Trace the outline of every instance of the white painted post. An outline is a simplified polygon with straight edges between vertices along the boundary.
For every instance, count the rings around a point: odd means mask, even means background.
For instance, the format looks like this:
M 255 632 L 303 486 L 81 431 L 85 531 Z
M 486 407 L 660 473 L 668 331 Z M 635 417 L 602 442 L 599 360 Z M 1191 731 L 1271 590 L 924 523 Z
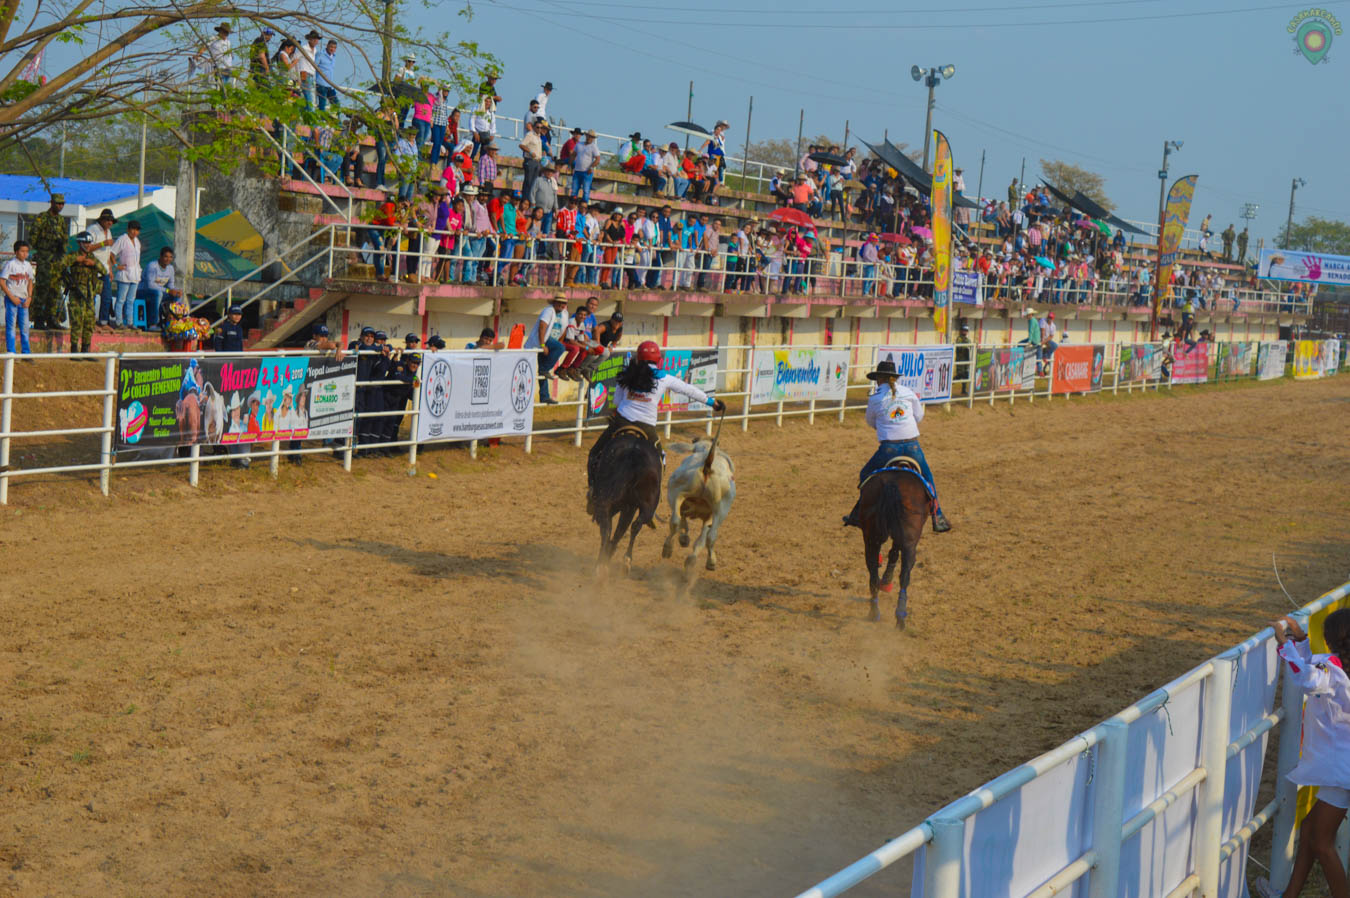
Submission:
M 477 459 L 478 441 L 479 440 L 475 439 L 470 441 L 469 451 L 471 459 Z
M 960 893 L 962 857 L 964 845 L 964 820 L 945 818 L 932 818 L 929 822 L 933 830 L 933 839 L 926 850 L 924 898 L 958 898 Z
M 113 449 L 113 428 L 115 420 L 116 396 L 116 368 L 118 356 L 111 353 L 105 360 L 104 402 L 102 424 L 104 430 L 101 436 L 101 452 L 100 491 L 105 497 L 109 495 L 111 468 L 114 460 Z
M 751 398 L 748 386 L 743 396 L 743 406 L 741 424 L 743 432 L 748 431 L 748 425 L 751 402 Z
M 664 436 L 668 441 L 671 437 L 671 432 L 673 416 L 673 410 L 669 407 L 665 413 L 664 432 Z
M 812 398 L 809 403 L 808 418 L 808 424 L 814 424 L 815 417 L 816 399 Z M 845 388 L 845 394 L 847 391 Z
M 279 476 L 280 444 L 280 440 L 274 440 L 271 445 L 271 454 L 269 464 L 269 472 L 271 477 L 275 479 Z
M 979 343 L 974 343 L 971 347 L 970 366 L 968 374 L 967 391 L 967 405 L 968 409 L 973 409 L 974 395 L 975 391 L 976 363 L 979 351 Z
M 358 438 L 357 424 L 358 418 L 356 414 L 353 415 L 353 434 L 347 440 L 343 455 L 342 466 L 345 472 L 350 472 L 352 467 L 353 449 L 353 444 Z
M 1196 828 L 1196 855 L 1195 870 L 1199 880 L 1200 898 L 1217 898 L 1219 889 L 1220 851 L 1222 840 L 1223 804 L 1233 685 L 1236 666 L 1233 654 L 1225 653 L 1213 659 L 1213 670 L 1205 685 L 1200 758 L 1206 777 L 1199 790 L 1199 803 Z
M 4 361 L 3 374 L 3 384 L 4 398 L 0 402 L 0 429 L 6 436 L 0 438 L 0 505 L 7 505 L 7 498 L 9 479 L 7 471 L 10 460 L 10 438 L 8 434 L 11 428 L 12 400 L 14 385 L 14 357 L 11 353 Z
M 410 418 L 409 441 L 409 476 L 414 476 L 416 472 L 417 455 L 418 445 L 416 439 L 420 414 L 420 378 L 419 382 L 415 382 L 412 394 L 412 414 Z
M 584 426 L 585 410 L 588 403 L 588 398 L 583 387 L 579 386 L 580 395 L 576 411 L 575 422 L 574 447 L 581 447 L 583 439 L 583 430 Z
M 1118 888 L 1125 785 L 1125 766 L 1128 724 L 1117 720 L 1110 720 L 1100 726 L 1103 736 L 1098 748 L 1094 774 L 1092 851 L 1096 854 L 1096 861 L 1089 880 L 1089 898 L 1114 898 Z
M 777 404 L 777 408 L 776 423 L 778 427 L 782 428 L 784 403 L 780 400 Z
M 1289 781 L 1288 774 L 1297 764 L 1300 758 L 1303 705 L 1303 691 L 1285 670 L 1282 674 L 1281 703 L 1284 713 L 1279 732 L 1276 765 L 1275 794 L 1280 803 L 1274 816 L 1272 836 L 1272 850 L 1270 866 L 1270 883 L 1275 890 L 1282 891 L 1289 883 L 1295 853 L 1298 786 Z M 1292 615 L 1305 630 L 1309 619 L 1306 614 L 1297 613 Z
M 189 484 L 194 488 L 199 487 L 200 451 L 200 444 L 194 443 L 190 448 L 190 457 L 192 460 L 189 465 Z

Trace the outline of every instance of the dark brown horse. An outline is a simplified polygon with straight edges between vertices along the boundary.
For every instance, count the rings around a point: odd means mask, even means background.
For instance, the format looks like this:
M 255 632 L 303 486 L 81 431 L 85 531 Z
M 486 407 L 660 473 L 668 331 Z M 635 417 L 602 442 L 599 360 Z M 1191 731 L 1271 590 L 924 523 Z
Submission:
M 877 590 L 888 590 L 894 578 L 897 558 L 901 559 L 900 590 L 895 611 L 896 626 L 904 629 L 907 616 L 907 591 L 919 541 L 931 511 L 930 499 L 916 467 L 909 465 L 907 458 L 895 458 L 889 464 L 894 467 L 904 466 L 906 470 L 884 470 L 869 477 L 860 488 L 858 519 L 863 533 L 865 558 L 868 570 L 871 609 L 869 620 L 880 621 Z M 880 552 L 889 538 L 891 545 L 884 573 L 879 576 Z
M 610 561 L 625 530 L 629 530 L 629 542 L 623 561 L 625 574 L 630 573 L 635 536 L 643 526 L 652 526 L 660 500 L 662 461 L 660 451 L 637 427 L 625 427 L 618 430 L 596 460 L 592 490 L 592 517 L 599 526 L 601 539 L 597 565 L 597 576 L 602 574 Z

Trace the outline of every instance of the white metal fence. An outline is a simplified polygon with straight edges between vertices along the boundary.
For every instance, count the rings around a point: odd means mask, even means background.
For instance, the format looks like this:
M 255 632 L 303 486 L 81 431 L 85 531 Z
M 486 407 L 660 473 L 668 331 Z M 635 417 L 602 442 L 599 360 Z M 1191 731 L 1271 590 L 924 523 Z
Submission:
M 955 898 L 992 893 L 1045 898 L 1066 891 L 1102 898 L 1124 895 L 1223 898 L 1245 895 L 1245 864 L 1253 834 L 1274 820 L 1270 878 L 1277 891 L 1288 882 L 1294 854 L 1297 787 L 1284 778 L 1299 759 L 1303 693 L 1287 675 L 1278 696 L 1274 632 L 1268 628 L 1210 660 L 1055 749 L 1000 776 L 930 816 L 927 820 L 797 896 L 801 898 L 833 898 L 904 858 L 916 858 L 912 895 L 916 898 Z M 1279 726 L 1274 797 L 1258 809 L 1255 805 L 1265 769 L 1266 739 Z M 1013 829 L 1003 828 L 1000 840 L 983 839 L 971 831 L 991 808 L 1012 816 Z M 1349 582 L 1295 612 L 1300 623 L 1350 596 Z M 1053 843 L 1065 814 L 1081 823 L 1067 848 Z M 1033 820 L 1010 802 L 1028 798 L 1034 789 L 1041 814 Z M 994 891 L 979 891 L 990 875 L 1001 877 Z

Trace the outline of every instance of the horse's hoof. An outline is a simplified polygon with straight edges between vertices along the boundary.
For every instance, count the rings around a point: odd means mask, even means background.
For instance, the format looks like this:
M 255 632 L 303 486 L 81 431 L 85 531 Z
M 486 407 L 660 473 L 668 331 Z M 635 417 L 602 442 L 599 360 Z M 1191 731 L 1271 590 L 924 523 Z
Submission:
M 672 557 L 673 551 L 671 544 L 668 542 L 663 545 L 662 554 L 662 559 L 668 559 Z
M 879 589 L 884 592 L 891 592 L 894 584 L 888 583 L 884 583 L 879 585 Z
M 690 545 L 690 536 L 686 533 L 681 533 L 679 536 L 679 543 L 681 547 L 686 548 Z
M 874 607 L 871 610 L 868 618 L 870 622 L 879 622 L 881 619 L 881 617 L 878 609 Z
M 896 617 L 896 628 L 902 631 L 906 629 L 906 619 L 903 617 Z
M 708 571 L 716 571 L 716 563 L 711 559 L 707 561 L 705 566 Z

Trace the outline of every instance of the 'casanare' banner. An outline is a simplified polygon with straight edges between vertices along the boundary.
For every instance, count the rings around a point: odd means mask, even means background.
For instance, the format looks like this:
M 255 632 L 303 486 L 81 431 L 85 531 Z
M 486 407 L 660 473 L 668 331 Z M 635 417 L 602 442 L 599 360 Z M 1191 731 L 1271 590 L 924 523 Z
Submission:
M 1155 344 L 1142 344 L 1129 344 L 1121 346 L 1119 363 L 1117 369 L 1117 383 L 1136 383 L 1155 382 L 1160 380 L 1164 352 Z
M 974 393 L 1030 390 L 1034 388 L 1036 364 L 1036 348 L 1015 344 L 1014 346 L 978 350 L 974 369 Z
M 1105 347 L 1101 345 L 1060 345 L 1052 357 L 1051 392 L 1059 394 L 1096 392 L 1100 390 L 1104 363 Z
M 1167 289 L 1184 233 L 1197 181 L 1198 174 L 1179 178 L 1173 185 L 1167 197 L 1158 249 L 1159 261 L 1157 281 L 1154 292 L 1152 317 L 1156 328 L 1162 300 L 1167 294 Z
M 530 434 L 533 423 L 533 403 L 536 375 L 537 352 L 533 350 L 504 350 L 493 352 L 464 351 L 423 353 L 416 437 L 418 441 L 465 440 Z
M 119 448 L 148 448 L 199 444 L 222 445 L 283 440 L 344 438 L 351 435 L 354 412 L 356 356 L 341 360 L 331 357 L 271 357 L 207 358 L 140 359 L 125 357 L 119 361 L 117 400 L 117 444 Z
M 845 398 L 848 379 L 848 350 L 812 349 L 758 350 L 753 352 L 751 399 L 752 404 L 786 401 L 802 401 L 814 399 L 841 400 Z
M 890 359 L 898 370 L 898 383 L 911 389 L 924 402 L 946 402 L 951 396 L 955 348 L 951 345 L 910 346 L 877 346 L 875 353 L 875 363 Z
M 930 200 L 931 206 L 931 225 L 934 253 L 934 325 L 940 339 L 947 339 L 952 280 L 951 249 L 952 235 L 953 163 L 950 145 L 946 137 L 940 131 L 934 130 L 933 134 L 935 151 Z
M 1208 377 L 1209 353 L 1211 344 L 1205 341 L 1198 342 L 1191 347 L 1182 341 L 1176 341 L 1173 345 L 1174 360 L 1171 380 L 1172 384 L 1195 384 L 1207 382 Z
M 1257 362 L 1257 376 L 1259 380 L 1268 380 L 1280 378 L 1284 375 L 1287 359 L 1287 346 L 1284 341 L 1277 342 L 1263 342 L 1259 344 Z
M 1259 278 L 1339 286 L 1350 286 L 1350 256 L 1305 252 L 1277 249 L 1262 249 L 1259 260 L 1258 271 Z

